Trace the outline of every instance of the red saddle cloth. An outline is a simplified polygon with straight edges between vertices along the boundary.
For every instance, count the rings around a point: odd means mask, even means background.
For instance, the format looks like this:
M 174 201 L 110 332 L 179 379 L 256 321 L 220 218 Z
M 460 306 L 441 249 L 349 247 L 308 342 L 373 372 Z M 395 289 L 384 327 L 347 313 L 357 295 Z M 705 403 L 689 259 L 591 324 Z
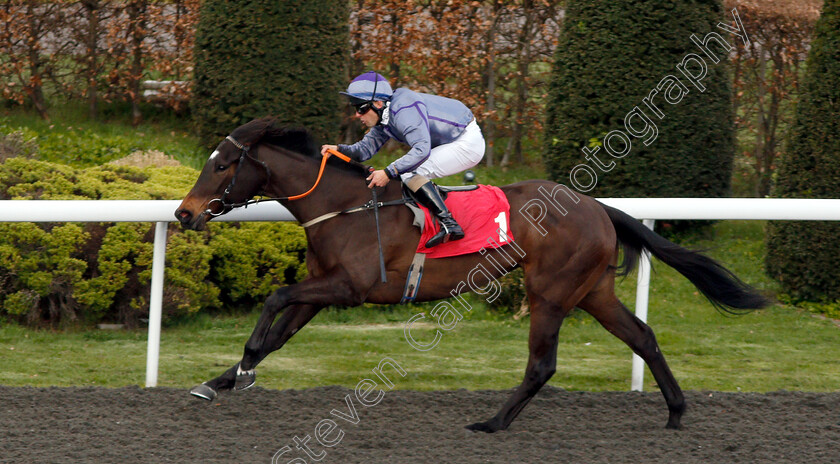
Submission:
M 478 252 L 482 248 L 495 248 L 512 242 L 514 239 L 510 231 L 510 205 L 504 193 L 497 187 L 480 184 L 477 190 L 458 192 L 448 192 L 445 202 L 453 216 L 466 233 L 464 239 L 444 243 L 428 249 L 423 245 L 441 228 L 438 222 L 426 208 L 421 206 L 425 216 L 424 225 L 416 253 L 425 253 L 427 258 L 442 258 Z

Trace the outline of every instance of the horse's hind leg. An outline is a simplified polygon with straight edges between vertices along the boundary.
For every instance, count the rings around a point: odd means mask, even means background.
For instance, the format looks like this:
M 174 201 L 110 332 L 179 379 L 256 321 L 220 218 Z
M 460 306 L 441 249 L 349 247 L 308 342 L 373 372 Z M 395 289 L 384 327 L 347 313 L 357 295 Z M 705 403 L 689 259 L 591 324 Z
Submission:
M 531 317 L 529 337 L 529 358 L 524 379 L 521 384 L 493 418 L 485 422 L 480 422 L 467 426 L 469 430 L 488 432 L 493 432 L 506 429 L 515 418 L 555 372 L 559 328 L 567 312 L 543 299 L 529 294 L 531 309 Z
M 666 427 L 676 429 L 680 428 L 680 421 L 686 407 L 682 391 L 667 364 L 663 355 L 660 350 L 652 329 L 636 317 L 618 300 L 613 290 L 614 275 L 613 271 L 608 271 L 592 291 L 577 305 L 591 314 L 611 333 L 623 341 L 637 354 L 644 360 L 650 369 L 667 403 L 669 410 L 669 417 Z

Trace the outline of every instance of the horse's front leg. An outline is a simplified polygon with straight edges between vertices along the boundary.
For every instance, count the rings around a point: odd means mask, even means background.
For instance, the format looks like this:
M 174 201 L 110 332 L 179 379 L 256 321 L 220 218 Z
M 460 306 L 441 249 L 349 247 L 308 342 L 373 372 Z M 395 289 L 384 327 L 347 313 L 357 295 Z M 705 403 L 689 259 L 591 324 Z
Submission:
M 348 280 L 336 278 L 309 279 L 298 284 L 278 289 L 266 301 L 259 319 L 245 347 L 242 360 L 218 377 L 193 388 L 190 393 L 203 399 L 212 400 L 220 390 L 236 389 L 241 390 L 252 386 L 255 381 L 255 367 L 267 355 L 283 346 L 294 334 L 314 317 L 318 311 L 329 304 L 350 305 L 359 305 L 361 300 L 352 289 Z M 286 308 L 280 319 L 272 325 L 277 314 Z
M 292 305 L 286 308 L 279 320 L 270 325 L 276 312 L 267 311 L 269 303 L 267 302 L 263 313 L 245 347 L 243 357 L 236 369 L 234 389 L 241 390 L 248 388 L 254 384 L 256 379 L 255 368 L 268 354 L 279 349 L 300 329 L 305 326 L 325 305 Z M 270 326 L 266 334 L 263 318 L 267 313 L 269 314 L 267 322 Z
M 191 394 L 204 399 L 211 400 L 216 397 L 217 391 L 235 389 L 240 390 L 248 388 L 255 383 L 256 375 L 254 369 L 258 363 L 270 353 L 280 348 L 301 328 L 318 313 L 323 306 L 305 305 L 292 305 L 285 310 L 279 320 L 272 325 L 263 345 L 256 349 L 246 348 L 243 360 L 236 364 L 219 376 L 193 388 Z

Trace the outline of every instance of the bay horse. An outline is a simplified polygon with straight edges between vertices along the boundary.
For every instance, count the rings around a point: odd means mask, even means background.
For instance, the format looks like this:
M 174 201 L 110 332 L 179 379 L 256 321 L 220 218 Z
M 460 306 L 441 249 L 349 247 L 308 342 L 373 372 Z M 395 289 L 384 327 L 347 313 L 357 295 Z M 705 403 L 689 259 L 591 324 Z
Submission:
M 712 259 L 666 240 L 623 212 L 549 181 L 531 180 L 500 187 L 511 205 L 510 229 L 519 253 L 511 249 L 512 245 L 454 257 L 427 260 L 416 301 L 430 301 L 448 298 L 465 290 L 459 282 L 489 254 L 503 269 L 487 266 L 488 273 L 478 285 L 486 285 L 517 266 L 523 269 L 530 308 L 529 355 L 522 383 L 493 418 L 467 426 L 470 430 L 492 432 L 505 429 L 555 372 L 559 330 L 565 317 L 576 307 L 590 313 L 604 328 L 624 342 L 648 364 L 670 410 L 666 428 L 679 428 L 685 408 L 684 395 L 667 364 L 650 327 L 634 316 L 613 292 L 616 275 L 630 271 L 642 250 L 647 250 L 690 280 L 715 306 L 725 309 L 755 309 L 768 305 L 768 300 Z M 241 361 L 216 378 L 195 387 L 191 394 L 211 401 L 220 390 L 245 389 L 255 382 L 255 367 L 270 353 L 279 349 L 326 305 L 355 307 L 363 303 L 396 304 L 402 299 L 406 276 L 420 238 L 420 230 L 412 225 L 413 213 L 406 207 L 385 207 L 379 211 L 382 223 L 381 248 L 387 282 L 381 280 L 376 226 L 371 214 L 341 214 L 306 227 L 308 276 L 298 283 L 280 288 L 268 297 L 254 329 L 245 346 Z M 186 229 L 203 229 L 207 221 L 261 194 L 273 198 L 287 208 L 301 224 L 327 214 L 365 204 L 371 197 L 365 170 L 330 157 L 319 185 L 315 188 L 322 156 L 306 129 L 282 127 L 265 117 L 240 126 L 218 145 L 174 215 Z M 380 193 L 381 202 L 402 198 L 400 182 L 391 182 Z M 619 249 L 624 250 L 624 259 L 619 266 Z

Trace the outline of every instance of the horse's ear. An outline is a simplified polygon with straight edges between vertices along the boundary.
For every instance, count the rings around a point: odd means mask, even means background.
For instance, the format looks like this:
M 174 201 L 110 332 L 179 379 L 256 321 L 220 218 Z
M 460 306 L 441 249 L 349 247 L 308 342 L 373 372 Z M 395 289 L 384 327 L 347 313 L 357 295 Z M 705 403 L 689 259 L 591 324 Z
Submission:
M 254 119 L 238 127 L 231 132 L 230 136 L 246 146 L 252 146 L 258 143 L 266 133 L 269 133 L 276 128 L 276 119 L 271 117 L 262 117 L 264 118 Z

